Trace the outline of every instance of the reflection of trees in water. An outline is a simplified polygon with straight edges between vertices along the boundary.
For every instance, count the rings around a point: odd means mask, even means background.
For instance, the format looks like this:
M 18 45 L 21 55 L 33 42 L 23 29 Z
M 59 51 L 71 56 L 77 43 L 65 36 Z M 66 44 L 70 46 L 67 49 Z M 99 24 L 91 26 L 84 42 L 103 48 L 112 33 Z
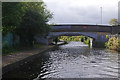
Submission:
M 58 51 L 58 53 L 61 52 L 62 53 L 66 53 L 68 55 L 66 56 L 73 57 L 77 57 L 81 55 L 88 56 L 90 55 L 90 48 L 88 46 L 84 46 L 83 48 L 83 46 L 79 46 L 79 45 L 83 44 L 81 45 L 85 45 L 80 42 L 72 42 L 70 43 L 65 45 L 67 46 L 61 46 L 59 50 L 55 52 L 57 53 Z M 71 47 L 71 45 L 69 45 L 73 43 L 77 43 L 78 46 L 75 46 Z
M 39 56 L 36 57 L 38 58 L 33 58 L 35 59 L 28 61 L 30 62 L 26 62 L 22 64 L 20 64 L 18 68 L 14 69 L 13 70 L 8 72 L 3 75 L 3 80 L 6 78 L 16 78 L 19 79 L 17 78 L 24 79 L 33 79 L 37 77 L 37 75 L 41 74 L 42 73 L 47 72 L 47 67 L 50 67 L 48 66 L 47 66 L 43 68 L 41 67 L 43 67 L 45 62 L 47 62 L 49 58 L 49 54 L 42 54 Z M 42 71 L 44 72 L 41 72 Z

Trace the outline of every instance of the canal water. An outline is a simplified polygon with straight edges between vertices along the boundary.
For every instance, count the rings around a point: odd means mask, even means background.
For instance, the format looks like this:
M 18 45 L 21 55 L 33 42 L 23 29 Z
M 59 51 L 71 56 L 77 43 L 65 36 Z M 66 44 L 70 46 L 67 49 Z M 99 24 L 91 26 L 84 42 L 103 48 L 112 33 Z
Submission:
M 108 50 L 104 49 L 96 48 L 89 48 L 87 45 L 80 42 L 69 42 L 68 44 L 62 45 L 55 49 L 41 54 L 40 56 L 32 61 L 28 62 L 25 62 L 25 64 L 21 64 L 19 68 L 12 70 L 14 71 L 10 71 L 2 76 L 4 77 L 2 78 L 27 78 L 37 80 L 47 78 L 118 78 L 119 74 L 118 73 L 118 52 Z

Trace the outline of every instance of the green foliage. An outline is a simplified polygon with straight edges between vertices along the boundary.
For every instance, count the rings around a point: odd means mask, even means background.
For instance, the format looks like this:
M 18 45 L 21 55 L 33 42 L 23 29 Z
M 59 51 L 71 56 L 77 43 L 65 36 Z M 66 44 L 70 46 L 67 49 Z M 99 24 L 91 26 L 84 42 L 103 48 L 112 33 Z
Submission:
M 2 51 L 2 52 L 4 55 L 15 51 L 15 48 L 7 46 L 3 48 Z
M 40 2 L 4 2 L 2 8 L 3 12 L 3 16 L 2 21 L 3 19 L 3 24 L 1 25 L 3 25 L 2 29 L 3 35 L 5 35 L 10 32 L 18 35 L 19 37 L 20 35 L 20 40 L 22 44 L 28 44 L 32 45 L 34 40 L 34 36 L 39 35 L 44 35 L 44 36 L 48 35 L 48 34 L 50 30 L 50 28 L 48 24 L 46 23 L 52 18 L 52 14 L 46 9 L 46 5 L 42 1 Z
M 14 32 L 16 27 L 18 27 L 20 25 L 21 19 L 21 18 L 24 14 L 25 10 L 23 8 L 23 4 L 19 2 L 3 2 L 2 5 L 2 30 L 3 28 L 2 32 L 3 30 L 3 35 L 5 35 L 10 32 Z
M 105 43 L 106 48 L 114 50 L 120 50 L 120 42 L 118 38 L 119 37 L 112 36 L 114 37 L 112 37 L 108 40 L 109 41 Z
M 23 4 L 25 5 L 24 8 L 26 8 L 26 12 L 32 10 L 30 11 L 35 11 L 36 12 L 42 16 L 45 22 L 48 22 L 52 17 L 52 13 L 51 15 L 50 10 L 49 12 L 46 8 L 46 6 L 43 1 L 39 2 L 27 2 Z
M 86 44 L 90 44 L 90 38 L 88 37 L 85 38 L 85 36 L 61 36 L 60 35 L 59 40 L 63 40 L 67 42 L 72 41 L 81 41 L 83 38 L 84 43 Z
M 47 35 L 49 31 L 49 27 L 46 23 L 43 16 L 35 11 L 29 10 L 29 12 L 28 10 L 24 16 L 23 16 L 22 20 L 21 27 L 20 26 L 18 30 L 17 31 L 17 32 L 20 36 L 23 41 L 22 44 L 24 42 L 25 43 L 32 44 L 32 43 L 34 40 L 34 36 L 38 34 L 46 34 Z
M 13 32 L 13 34 L 16 28 L 16 26 L 11 26 L 7 27 L 3 26 L 2 27 L 3 36 L 9 33 L 9 32 Z
M 70 41 L 80 41 L 81 39 L 81 37 L 79 36 L 63 36 L 59 37 L 60 40 L 64 40 L 69 42 Z
M 86 44 L 90 44 L 90 38 L 86 38 L 88 39 L 83 42 Z
M 15 51 L 16 51 L 16 47 L 10 46 L 8 46 L 8 42 L 7 41 L 3 44 L 4 46 L 2 49 L 2 53 L 5 55 L 9 53 L 11 53 Z
M 117 19 L 111 19 L 109 22 L 110 25 L 118 25 L 118 23 Z
M 68 44 L 68 42 L 66 41 L 64 41 L 64 44 Z

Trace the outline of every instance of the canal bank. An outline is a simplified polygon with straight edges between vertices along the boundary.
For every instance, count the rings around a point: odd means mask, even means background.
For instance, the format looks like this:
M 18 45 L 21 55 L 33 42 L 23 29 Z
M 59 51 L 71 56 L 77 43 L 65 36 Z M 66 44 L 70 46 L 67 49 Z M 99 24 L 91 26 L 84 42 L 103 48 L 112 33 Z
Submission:
M 48 51 L 54 49 L 60 45 L 64 44 L 65 43 L 60 43 L 57 45 L 45 45 L 39 48 L 34 49 L 30 50 L 22 51 L 12 54 L 7 55 L 2 57 L 2 72 L 3 74 L 20 66 L 20 65 L 24 65 L 23 64 L 31 61 L 31 60 L 36 58 L 39 57 L 40 54 Z

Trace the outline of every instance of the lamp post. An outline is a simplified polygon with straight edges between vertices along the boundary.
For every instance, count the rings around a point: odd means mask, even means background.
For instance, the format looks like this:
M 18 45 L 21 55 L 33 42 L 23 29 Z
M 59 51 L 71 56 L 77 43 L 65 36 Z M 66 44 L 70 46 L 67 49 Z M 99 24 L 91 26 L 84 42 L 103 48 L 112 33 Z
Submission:
M 102 23 L 102 7 L 100 7 L 101 9 L 101 25 Z
M 118 25 L 120 25 L 120 0 L 118 3 Z

